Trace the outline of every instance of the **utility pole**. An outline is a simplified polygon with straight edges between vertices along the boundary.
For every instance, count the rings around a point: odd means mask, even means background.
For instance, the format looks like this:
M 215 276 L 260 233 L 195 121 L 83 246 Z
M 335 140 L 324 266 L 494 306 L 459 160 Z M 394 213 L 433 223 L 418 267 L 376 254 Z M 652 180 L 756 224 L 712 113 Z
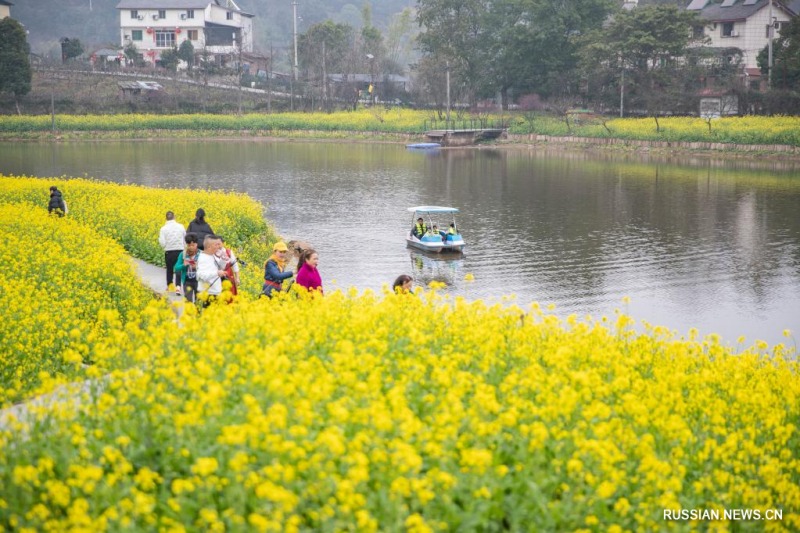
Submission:
M 447 129 L 449 129 L 450 114 L 451 108 L 450 82 L 450 70 L 449 59 L 446 62 L 446 93 L 447 109 L 446 120 L 448 124 Z
M 271 114 L 271 105 L 272 95 L 271 80 L 273 64 L 273 50 L 272 41 L 270 41 L 270 54 L 269 63 L 267 71 L 267 101 L 268 113 Z
M 234 45 L 238 44 L 238 53 L 237 69 L 238 77 L 237 75 L 238 87 L 238 115 L 242 115 L 242 78 L 243 74 L 242 63 L 242 37 L 241 33 L 242 29 L 240 29 L 238 43 L 236 38 L 237 36 L 235 32 L 233 33 Z
M 772 84 L 773 56 L 773 34 L 774 30 L 773 13 L 773 4 L 772 0 L 769 0 L 768 31 L 768 86 L 771 90 Z
M 293 14 L 293 36 L 294 50 L 293 73 L 293 78 L 296 82 L 298 78 L 298 58 L 297 35 L 297 6 L 298 4 L 297 0 L 292 0 Z

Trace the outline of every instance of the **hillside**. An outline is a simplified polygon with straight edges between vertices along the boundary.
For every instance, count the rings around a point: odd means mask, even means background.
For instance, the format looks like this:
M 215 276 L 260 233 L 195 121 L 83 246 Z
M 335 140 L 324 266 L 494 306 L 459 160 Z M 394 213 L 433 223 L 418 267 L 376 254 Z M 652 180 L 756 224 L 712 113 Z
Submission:
M 29 40 L 33 52 L 56 58 L 60 56 L 59 39 L 63 37 L 78 38 L 88 50 L 109 45 L 119 45 L 119 16 L 116 7 L 120 0 L 14 0 L 11 15 L 25 25 L 29 32 Z M 255 15 L 254 26 L 256 48 L 262 51 L 287 47 L 291 41 L 292 21 L 292 6 L 289 0 L 236 0 L 240 7 L 245 11 Z M 330 18 L 338 22 L 346 22 L 359 28 L 362 24 L 361 11 L 365 1 L 355 0 L 297 0 L 298 32 L 304 32 L 310 25 Z M 373 24 L 384 31 L 394 15 L 416 4 L 415 0 L 376 0 L 371 3 Z

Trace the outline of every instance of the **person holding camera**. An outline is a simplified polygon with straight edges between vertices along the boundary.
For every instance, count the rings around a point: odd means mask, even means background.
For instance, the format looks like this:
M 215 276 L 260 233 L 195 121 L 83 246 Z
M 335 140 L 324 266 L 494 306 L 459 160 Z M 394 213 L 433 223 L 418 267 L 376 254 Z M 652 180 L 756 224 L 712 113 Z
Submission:
M 283 281 L 292 278 L 294 274 L 291 270 L 286 270 L 288 248 L 284 242 L 280 241 L 273 244 L 273 252 L 269 259 L 265 262 L 264 281 L 262 289 L 262 296 L 271 297 L 274 292 L 281 292 Z
M 219 237 L 222 245 L 216 254 L 221 263 L 224 263 L 224 267 L 222 270 L 226 271 L 227 278 L 231 283 L 230 291 L 233 295 L 237 295 L 237 288 L 240 284 L 239 275 L 240 270 L 239 265 L 241 263 L 230 248 L 225 247 L 224 242 L 224 238 Z
M 185 249 L 180 253 L 174 266 L 174 272 L 181 276 L 181 284 L 186 300 L 195 303 L 196 301 L 196 294 L 198 286 L 197 275 L 198 243 L 198 238 L 195 233 L 190 232 L 185 235 Z

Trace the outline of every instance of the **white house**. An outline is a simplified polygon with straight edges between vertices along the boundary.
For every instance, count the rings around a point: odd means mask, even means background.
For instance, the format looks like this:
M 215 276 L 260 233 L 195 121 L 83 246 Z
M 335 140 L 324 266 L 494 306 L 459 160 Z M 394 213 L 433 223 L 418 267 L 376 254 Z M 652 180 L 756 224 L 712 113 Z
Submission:
M 772 20 L 770 20 L 769 0 L 724 0 L 715 2 L 708 0 L 692 0 L 686 10 L 697 11 L 705 23 L 703 29 L 704 35 L 710 39 L 709 46 L 719 48 L 737 48 L 742 51 L 742 59 L 746 73 L 753 75 L 758 75 L 757 55 L 769 42 L 770 22 L 774 29 L 773 38 L 778 39 L 781 27 L 800 12 L 800 0 L 785 1 L 773 0 Z
M 7 18 L 5 17 L 10 17 L 10 7 L 14 4 L 7 0 L 0 0 L 0 19 Z
M 189 40 L 196 51 L 205 51 L 212 57 L 223 62 L 227 58 L 240 52 L 251 52 L 253 47 L 252 20 L 254 16 L 241 10 L 233 0 L 121 0 L 117 6 L 120 16 L 120 39 L 123 47 L 133 44 L 140 52 L 145 61 L 153 63 L 159 59 L 162 51 L 180 46 L 183 41 Z

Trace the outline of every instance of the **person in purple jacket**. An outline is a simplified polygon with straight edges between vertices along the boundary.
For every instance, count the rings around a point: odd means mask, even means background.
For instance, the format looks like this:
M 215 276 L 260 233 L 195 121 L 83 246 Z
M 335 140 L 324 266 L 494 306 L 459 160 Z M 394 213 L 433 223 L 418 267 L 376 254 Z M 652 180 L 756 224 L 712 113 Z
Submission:
M 317 268 L 319 261 L 319 255 L 314 249 L 305 249 L 301 255 L 298 264 L 298 269 L 296 279 L 296 283 L 309 291 L 317 291 L 322 294 L 323 290 L 321 277 Z

